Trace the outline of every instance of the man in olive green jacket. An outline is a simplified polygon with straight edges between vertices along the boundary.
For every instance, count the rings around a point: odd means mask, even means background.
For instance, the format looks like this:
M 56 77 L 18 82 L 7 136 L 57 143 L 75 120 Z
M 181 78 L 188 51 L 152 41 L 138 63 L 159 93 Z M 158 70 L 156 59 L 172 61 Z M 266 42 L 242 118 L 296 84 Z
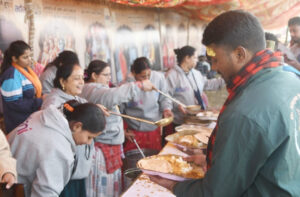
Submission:
M 300 79 L 295 73 L 286 71 L 282 65 L 282 55 L 265 49 L 264 32 L 256 17 L 249 13 L 242 11 L 230 11 L 217 16 L 205 29 L 202 42 L 207 46 L 207 54 L 212 58 L 212 68 L 218 71 L 223 77 L 227 84 L 229 95 L 222 109 L 216 126 L 210 138 L 207 154 L 207 173 L 203 179 L 186 181 L 178 183 L 174 181 L 151 176 L 151 180 L 173 191 L 176 196 L 188 197 L 192 196 L 223 197 L 248 196 L 258 197 L 263 196 L 300 196 Z

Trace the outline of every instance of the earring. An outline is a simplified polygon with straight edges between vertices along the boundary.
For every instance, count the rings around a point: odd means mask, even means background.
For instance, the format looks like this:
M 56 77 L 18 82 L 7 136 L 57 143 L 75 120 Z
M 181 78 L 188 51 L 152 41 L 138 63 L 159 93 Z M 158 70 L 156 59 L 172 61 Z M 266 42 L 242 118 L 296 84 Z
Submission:
M 63 85 L 62 88 L 63 92 L 65 89 L 65 87 Z

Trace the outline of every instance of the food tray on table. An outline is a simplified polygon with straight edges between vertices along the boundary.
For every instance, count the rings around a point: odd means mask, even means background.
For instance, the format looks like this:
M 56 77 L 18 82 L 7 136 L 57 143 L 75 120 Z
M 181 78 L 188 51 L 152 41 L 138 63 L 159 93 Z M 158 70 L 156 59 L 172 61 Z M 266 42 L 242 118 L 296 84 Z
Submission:
M 188 115 L 188 114 L 184 116 L 183 120 L 185 124 L 193 124 L 205 126 L 211 123 L 214 120 L 208 120 L 202 119 L 200 118 L 195 115 Z
M 152 175 L 157 175 L 167 179 L 169 179 L 177 181 L 181 181 L 195 179 L 203 178 L 205 173 L 204 172 L 202 168 L 192 163 L 183 160 L 182 156 L 170 154 L 166 154 L 168 155 L 158 155 L 147 157 L 142 159 L 137 162 L 137 167 L 141 169 L 145 174 Z
M 206 120 L 217 121 L 217 119 L 219 115 L 219 111 L 213 110 L 209 111 L 203 111 L 196 114 L 197 119 L 202 120 Z
M 184 150 L 190 150 L 192 151 L 194 149 L 205 149 L 207 148 L 208 140 L 211 134 L 212 130 L 212 129 L 207 128 L 203 127 L 202 130 L 182 130 L 176 133 L 166 136 L 165 140 L 172 143 L 176 146 Z
M 183 131 L 187 131 L 188 129 L 188 131 L 193 130 L 191 131 L 206 132 L 210 132 L 210 133 L 212 132 L 212 128 L 209 128 L 210 125 L 208 124 L 206 124 L 202 126 L 202 125 L 187 124 L 183 124 L 181 125 L 176 127 L 175 130 L 175 131 L 179 132 Z

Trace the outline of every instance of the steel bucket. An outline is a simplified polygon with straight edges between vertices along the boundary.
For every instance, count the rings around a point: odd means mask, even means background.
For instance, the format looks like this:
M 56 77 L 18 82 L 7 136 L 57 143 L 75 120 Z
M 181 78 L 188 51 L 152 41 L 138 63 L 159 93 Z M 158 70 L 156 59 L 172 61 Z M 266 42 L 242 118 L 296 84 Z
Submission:
M 130 187 L 130 186 L 134 181 L 142 172 L 140 169 L 136 168 L 131 168 L 124 171 L 124 190 L 125 190 Z

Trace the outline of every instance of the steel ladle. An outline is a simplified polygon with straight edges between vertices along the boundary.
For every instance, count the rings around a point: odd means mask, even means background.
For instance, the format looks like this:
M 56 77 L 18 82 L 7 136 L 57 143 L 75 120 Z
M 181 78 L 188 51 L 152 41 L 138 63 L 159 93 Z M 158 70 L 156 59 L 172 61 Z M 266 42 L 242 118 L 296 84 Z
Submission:
M 110 114 L 120 116 L 126 118 L 135 120 L 146 123 L 158 126 L 165 126 L 169 124 L 173 121 L 173 117 L 166 118 L 159 120 L 155 122 L 139 118 L 127 115 L 114 112 L 110 111 L 108 111 Z
M 143 158 L 145 158 L 145 156 L 143 152 L 135 139 L 134 137 L 133 140 L 133 141 L 138 149 Z
M 192 114 L 196 114 L 200 112 L 201 110 L 201 106 L 199 105 L 188 105 L 188 106 L 179 101 L 180 100 L 175 99 L 168 94 L 165 93 L 156 88 L 153 89 L 158 92 L 166 97 L 167 97 L 173 101 L 174 102 L 184 107 L 188 112 L 188 113 Z
M 167 97 L 173 101 L 174 102 L 184 107 L 185 108 L 187 108 L 187 106 L 181 102 L 179 100 L 175 99 L 168 94 L 167 94 L 156 88 L 153 89 L 158 92 L 166 97 Z

